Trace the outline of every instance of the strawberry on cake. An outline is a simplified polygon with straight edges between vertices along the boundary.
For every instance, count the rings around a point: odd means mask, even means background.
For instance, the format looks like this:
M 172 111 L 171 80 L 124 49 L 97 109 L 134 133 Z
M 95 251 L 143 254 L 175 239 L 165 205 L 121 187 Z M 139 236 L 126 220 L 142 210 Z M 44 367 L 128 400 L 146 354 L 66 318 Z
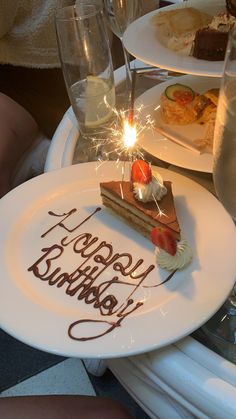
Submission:
M 187 241 L 180 240 L 180 228 L 176 213 L 172 191 L 171 182 L 167 181 L 163 182 L 160 176 L 152 173 L 151 167 L 146 161 L 140 160 L 136 160 L 132 165 L 130 181 L 113 181 L 100 183 L 100 188 L 103 204 L 114 212 L 142 234 L 154 243 L 157 248 L 157 262 L 159 266 L 170 270 L 183 267 L 191 261 L 191 250 L 188 245 Z

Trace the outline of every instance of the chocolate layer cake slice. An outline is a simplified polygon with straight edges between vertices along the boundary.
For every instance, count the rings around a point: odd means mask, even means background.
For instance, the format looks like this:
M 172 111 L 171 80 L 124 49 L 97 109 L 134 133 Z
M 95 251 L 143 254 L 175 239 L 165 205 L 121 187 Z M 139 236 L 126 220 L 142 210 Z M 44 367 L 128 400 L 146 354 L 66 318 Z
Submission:
M 195 58 L 202 59 L 210 61 L 219 61 L 224 60 L 225 53 L 228 39 L 228 32 L 216 31 L 218 30 L 208 28 L 204 28 L 197 31 L 195 36 L 193 50 L 193 55 Z
M 212 61 L 219 61 L 224 60 L 227 44 L 229 33 L 231 29 L 236 25 L 236 18 L 229 13 L 225 12 L 222 12 L 215 16 L 214 16 L 211 22 L 207 27 L 200 29 L 196 32 L 194 41 L 193 46 L 193 50 L 192 55 L 197 58 Z
M 150 234 L 153 228 L 158 226 L 165 227 L 169 227 L 172 231 L 174 236 L 178 241 L 180 238 L 180 227 L 177 219 L 171 185 L 171 182 L 165 180 L 164 185 L 167 189 L 167 194 L 158 202 L 158 206 L 155 202 L 141 202 L 135 199 L 132 189 L 132 183 L 128 181 L 112 181 L 100 183 L 100 187 L 103 204 L 129 223 L 133 227 L 150 240 Z M 158 207 L 159 206 L 164 215 L 161 215 Z

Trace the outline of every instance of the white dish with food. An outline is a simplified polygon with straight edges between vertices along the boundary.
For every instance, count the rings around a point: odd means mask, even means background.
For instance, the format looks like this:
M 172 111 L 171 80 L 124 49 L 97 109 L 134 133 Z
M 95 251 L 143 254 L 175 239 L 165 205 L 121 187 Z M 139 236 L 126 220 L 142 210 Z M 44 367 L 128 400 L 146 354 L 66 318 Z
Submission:
M 220 83 L 220 79 L 209 77 L 200 77 L 188 75 L 179 77 L 157 85 L 143 94 L 136 100 L 135 105 L 138 110 L 139 116 L 141 123 L 145 128 L 139 138 L 139 144 L 145 151 L 158 158 L 171 164 L 188 169 L 204 172 L 212 173 L 213 158 L 212 154 L 207 152 L 199 153 L 195 152 L 172 141 L 156 131 L 155 125 L 161 125 L 170 131 L 173 136 L 179 137 L 193 143 L 198 140 L 204 137 L 207 127 L 197 123 L 193 123 L 186 125 L 174 125 L 164 124 L 159 111 L 160 103 L 160 99 L 162 94 L 168 86 L 178 83 L 188 86 L 196 92 L 201 93 L 214 88 L 219 88 Z M 147 120 L 153 120 L 154 122 L 151 126 L 146 123 Z
M 191 333 L 209 319 L 224 302 L 233 286 L 236 267 L 235 253 L 236 239 L 233 221 L 221 204 L 212 194 L 196 183 L 176 173 L 158 168 L 161 176 L 172 183 L 177 214 L 183 236 L 188 238 L 194 256 L 190 265 L 183 270 L 168 272 L 158 268 L 152 243 L 102 206 L 99 182 L 122 179 L 124 165 L 113 162 L 94 162 L 71 166 L 36 177 L 16 188 L 2 198 L 0 204 L 0 217 L 2 221 L 0 248 L 1 271 L 0 292 L 2 297 L 0 306 L 1 328 L 12 336 L 33 347 L 56 354 L 82 358 L 118 358 L 151 351 L 169 344 Z M 221 223 L 216 226 L 217 219 Z

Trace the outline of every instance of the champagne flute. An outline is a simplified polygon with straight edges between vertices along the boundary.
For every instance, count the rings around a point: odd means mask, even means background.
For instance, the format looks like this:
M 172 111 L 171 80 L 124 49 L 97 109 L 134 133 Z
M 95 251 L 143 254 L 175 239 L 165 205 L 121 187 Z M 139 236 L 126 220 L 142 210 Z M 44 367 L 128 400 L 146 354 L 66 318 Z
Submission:
M 78 145 L 81 151 L 81 161 L 89 161 L 98 159 L 103 149 L 102 144 L 107 144 L 109 131 L 111 125 L 114 117 L 115 97 L 115 92 L 113 68 L 108 36 L 103 11 L 101 0 L 59 0 L 55 20 L 59 54 L 65 82 L 72 107 L 78 122 L 80 134 Z
M 213 159 L 213 176 L 214 184 L 217 196 L 233 219 L 236 222 L 236 122 L 236 30 L 234 29 L 229 36 L 224 65 L 224 68 L 217 111 L 216 123 L 214 136 Z M 231 361 L 236 362 L 236 284 L 231 295 L 223 306 L 210 321 L 206 324 L 206 328 L 218 338 L 224 353 Z M 225 346 L 224 342 L 228 343 Z
M 129 54 L 125 48 L 122 41 L 123 35 L 128 25 L 138 18 L 141 14 L 142 9 L 140 0 L 104 0 L 104 10 L 107 21 L 112 31 L 120 40 L 122 45 L 125 63 L 126 71 L 126 75 L 127 81 L 130 87 L 131 82 L 131 78 L 129 58 Z

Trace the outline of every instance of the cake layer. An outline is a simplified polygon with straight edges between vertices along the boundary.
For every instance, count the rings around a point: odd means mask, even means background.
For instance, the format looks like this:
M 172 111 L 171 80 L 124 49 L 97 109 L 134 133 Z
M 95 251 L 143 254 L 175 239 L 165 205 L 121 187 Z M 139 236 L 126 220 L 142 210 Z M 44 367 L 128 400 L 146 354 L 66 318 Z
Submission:
M 160 214 L 156 203 L 154 202 L 143 203 L 135 199 L 131 187 L 131 183 L 127 181 L 113 181 L 109 182 L 100 183 L 101 194 L 104 205 L 110 208 L 119 216 L 127 221 L 136 229 L 148 238 L 150 239 L 150 234 L 153 227 L 160 226 L 165 226 L 171 229 L 176 239 L 180 240 L 180 229 L 177 218 L 174 203 L 171 185 L 171 182 L 165 181 L 164 184 L 167 189 L 167 193 L 158 204 L 163 214 Z

